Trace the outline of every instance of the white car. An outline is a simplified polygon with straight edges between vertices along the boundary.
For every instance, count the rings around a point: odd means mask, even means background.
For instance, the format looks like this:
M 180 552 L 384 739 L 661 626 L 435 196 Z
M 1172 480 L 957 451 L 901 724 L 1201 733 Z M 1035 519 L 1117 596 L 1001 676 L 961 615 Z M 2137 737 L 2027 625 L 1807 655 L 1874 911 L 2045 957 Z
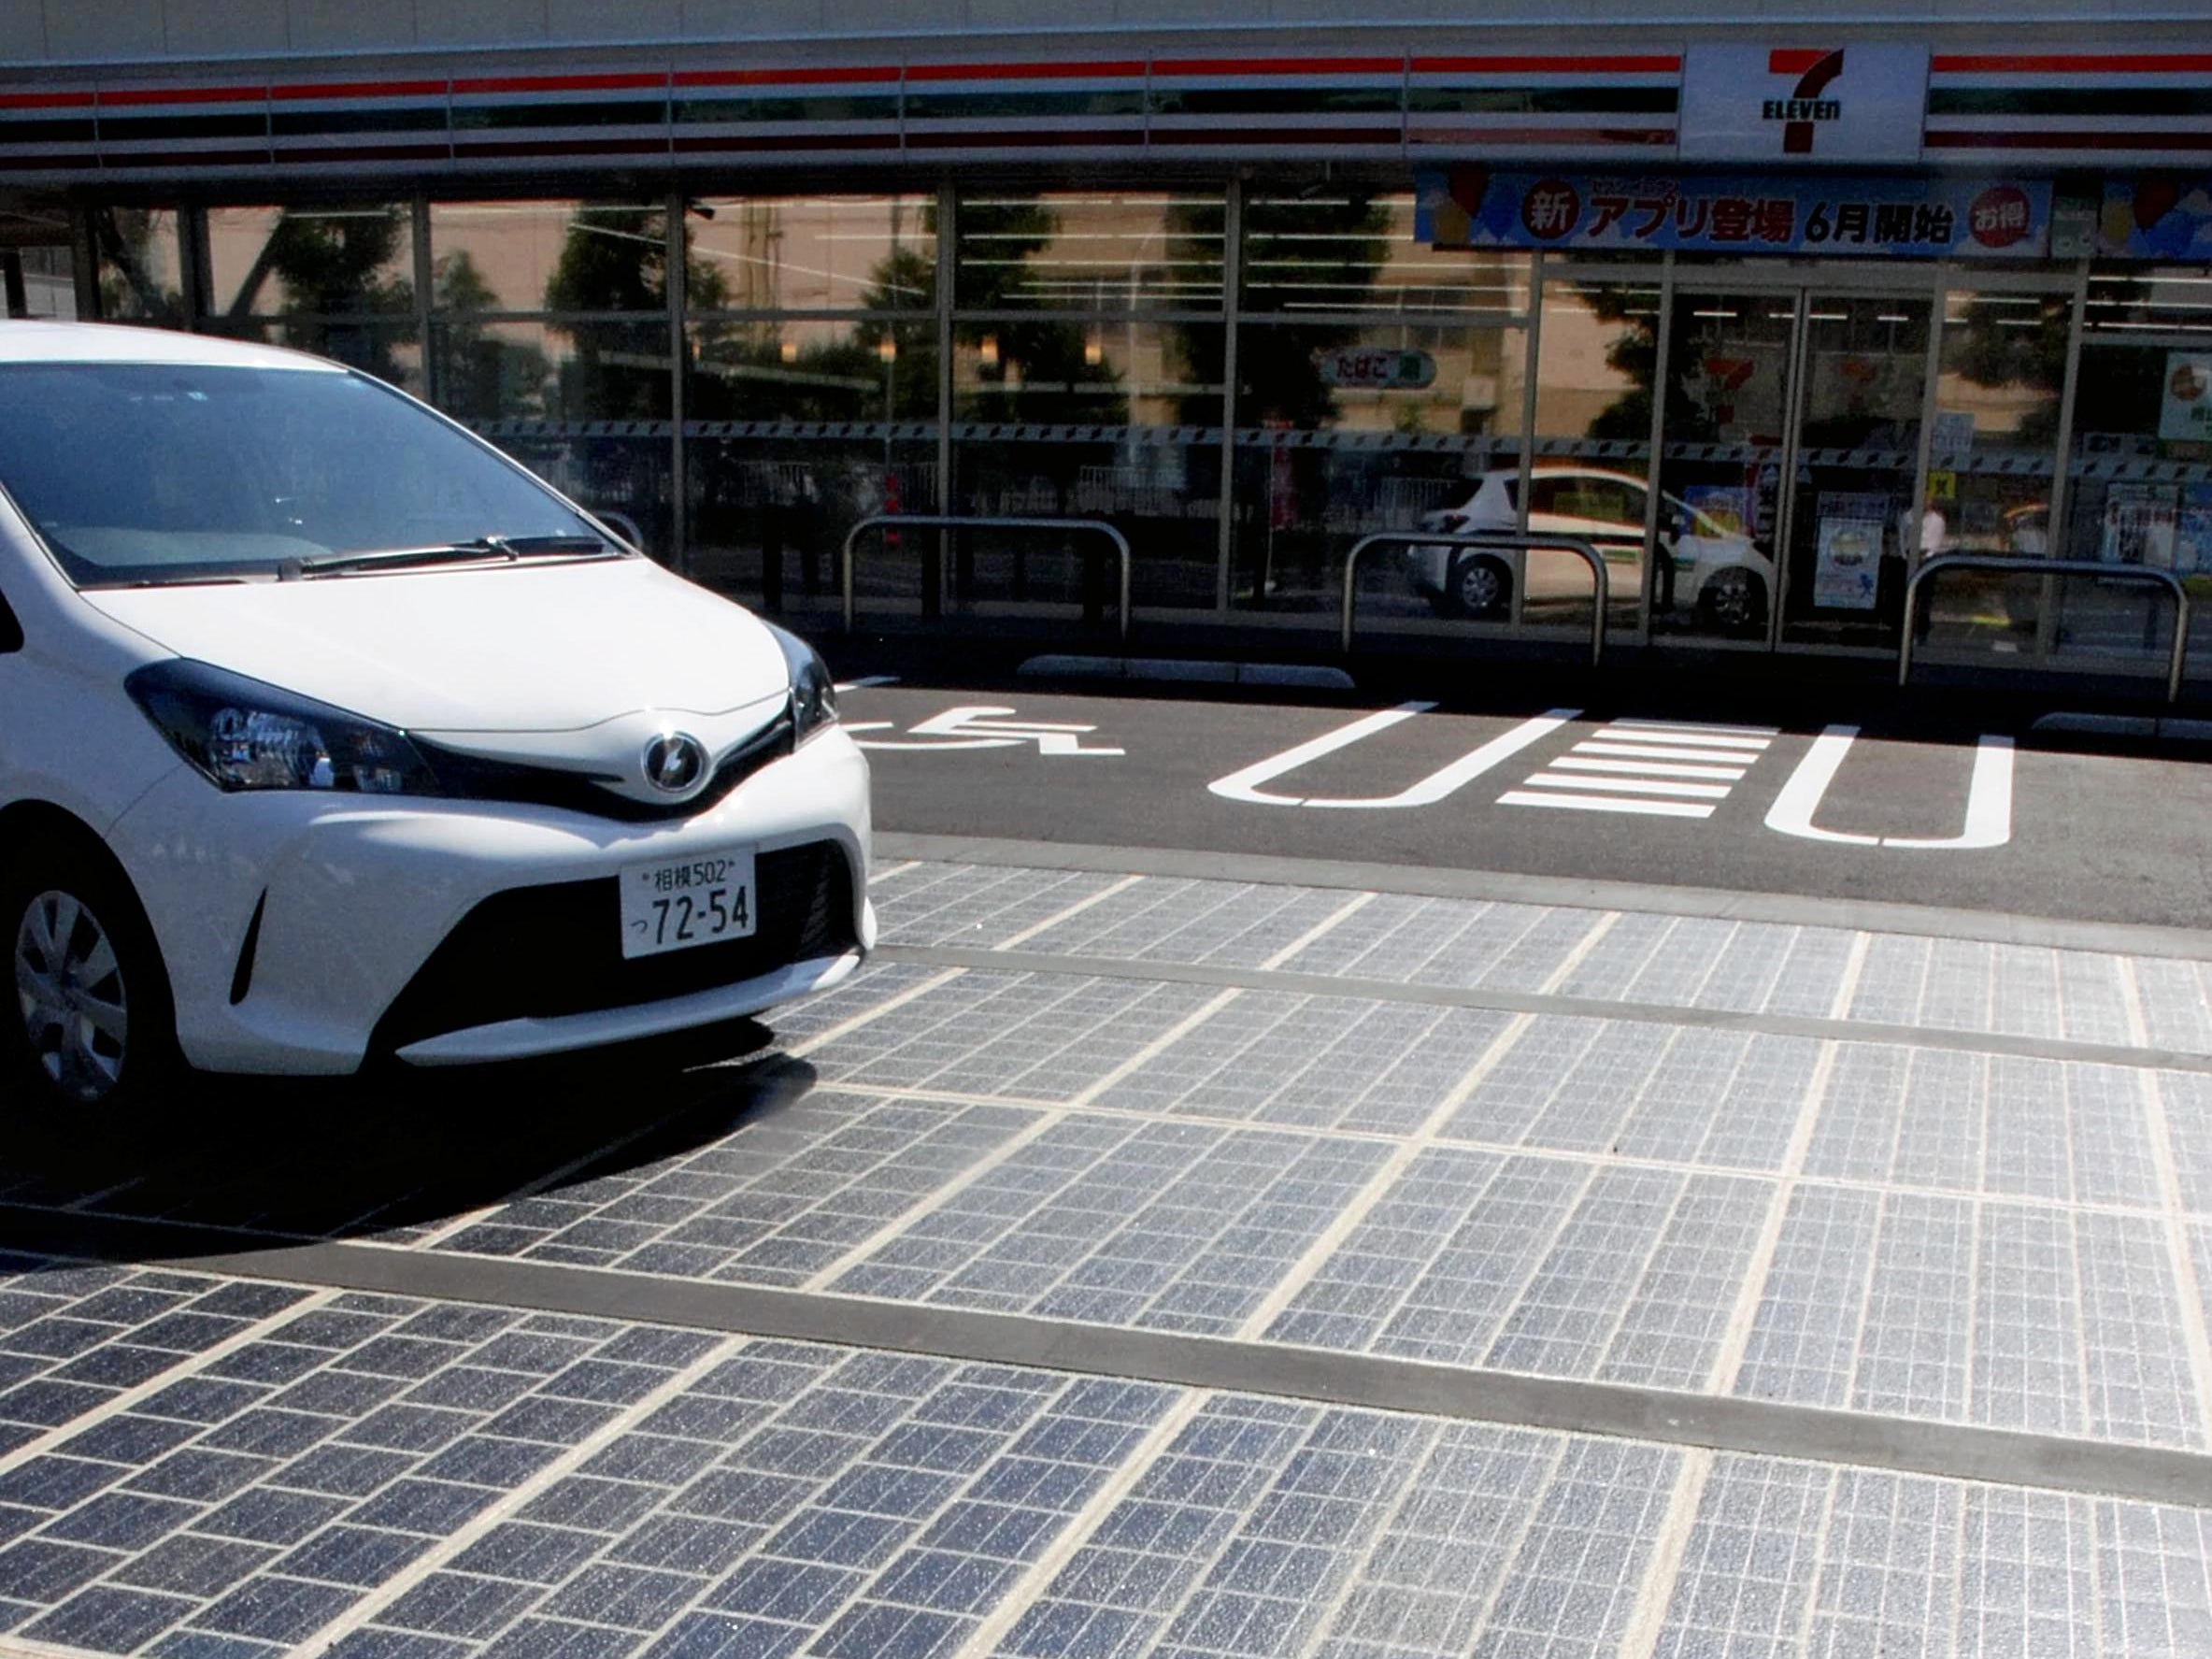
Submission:
M 1658 541 L 1668 556 L 1660 568 L 1656 597 L 1660 608 L 1690 608 L 1705 626 L 1717 632 L 1752 632 L 1762 626 L 1774 583 L 1773 564 L 1746 537 L 1663 492 Z M 1639 591 L 1648 488 L 1642 478 L 1605 469 L 1546 465 L 1532 471 L 1529 531 L 1590 540 L 1606 561 L 1613 594 Z M 1408 576 L 1441 615 L 1494 619 L 1509 612 L 1514 567 L 1508 555 L 1422 544 L 1406 550 Z M 1446 505 L 1423 515 L 1420 529 L 1466 536 L 1516 530 L 1519 469 L 1504 467 L 1463 479 Z M 1526 553 L 1527 600 L 1587 599 L 1592 588 L 1588 565 L 1576 553 L 1537 549 Z
M 296 353 L 150 329 L 0 322 L 0 935 L 11 955 L 14 995 L 0 1011 L 0 1123 L 28 1100 L 72 1123 L 140 1105 L 176 1061 L 220 1071 L 338 1076 L 374 1056 L 427 1065 L 555 1052 L 735 1019 L 844 979 L 875 941 L 865 878 L 871 808 L 867 763 L 838 724 L 829 671 L 803 642 L 656 565 L 514 463 L 423 405 L 362 374 Z

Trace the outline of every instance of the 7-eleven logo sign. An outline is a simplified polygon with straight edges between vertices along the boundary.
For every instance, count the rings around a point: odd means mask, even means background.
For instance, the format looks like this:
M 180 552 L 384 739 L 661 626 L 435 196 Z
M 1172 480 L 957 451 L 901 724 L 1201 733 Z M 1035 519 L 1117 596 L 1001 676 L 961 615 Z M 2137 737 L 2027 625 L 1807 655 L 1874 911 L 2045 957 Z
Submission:
M 1678 146 L 1684 161 L 1770 162 L 1787 160 L 1824 163 L 1909 162 L 1919 159 L 1925 114 L 1929 56 L 1927 48 L 1855 42 L 1847 47 L 1691 46 L 1685 54 Z
M 1816 124 L 1842 120 L 1843 105 L 1839 98 L 1824 95 L 1845 69 L 1845 49 L 1838 48 L 1831 50 L 1777 50 L 1769 51 L 1768 70 L 1771 75 L 1797 77 L 1787 97 L 1765 99 L 1761 112 L 1765 120 L 1783 122 L 1782 150 L 1785 154 L 1805 155 L 1813 152 Z

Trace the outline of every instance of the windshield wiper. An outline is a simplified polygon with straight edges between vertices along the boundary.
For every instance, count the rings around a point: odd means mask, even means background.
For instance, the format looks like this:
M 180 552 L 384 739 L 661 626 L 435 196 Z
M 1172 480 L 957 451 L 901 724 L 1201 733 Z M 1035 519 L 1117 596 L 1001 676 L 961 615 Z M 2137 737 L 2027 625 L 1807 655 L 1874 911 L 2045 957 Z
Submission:
M 471 539 L 408 547 L 343 551 L 279 562 L 278 579 L 288 580 L 352 571 L 454 563 L 510 562 L 528 557 L 571 554 L 609 554 L 618 551 L 594 534 L 553 534 L 516 536 L 492 535 Z

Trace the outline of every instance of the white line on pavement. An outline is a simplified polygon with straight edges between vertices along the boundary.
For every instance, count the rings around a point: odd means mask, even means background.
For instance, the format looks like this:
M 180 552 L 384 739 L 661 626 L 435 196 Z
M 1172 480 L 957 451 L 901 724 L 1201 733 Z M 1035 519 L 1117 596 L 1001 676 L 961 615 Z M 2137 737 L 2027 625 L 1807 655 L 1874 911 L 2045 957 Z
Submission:
M 1715 806 L 1593 794 L 1582 796 L 1550 794 L 1517 789 L 1499 796 L 1501 804 L 1520 806 L 1698 819 L 1710 818 Z
M 1731 786 L 1719 784 L 1654 780 L 1629 777 L 1568 775 L 1544 770 L 1524 780 L 1522 788 L 1537 786 L 1587 791 L 1610 791 L 1686 798 L 1718 800 L 1727 797 Z

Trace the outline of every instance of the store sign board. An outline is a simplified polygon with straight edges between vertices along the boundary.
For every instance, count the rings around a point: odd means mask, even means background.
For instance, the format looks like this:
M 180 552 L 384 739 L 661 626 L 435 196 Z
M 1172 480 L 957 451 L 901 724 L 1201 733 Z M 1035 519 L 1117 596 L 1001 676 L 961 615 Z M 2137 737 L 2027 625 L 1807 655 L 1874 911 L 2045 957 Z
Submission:
M 1936 178 L 1843 179 L 1764 175 L 1706 178 L 1651 174 L 1494 173 L 1477 165 L 1418 172 L 1416 238 L 1437 248 L 1531 248 L 1988 259 L 2042 259 L 2048 250 L 2052 193 L 2048 180 Z
M 2177 178 L 2172 175 L 2147 175 L 2138 177 L 2110 177 L 2105 180 L 2096 236 L 2097 252 L 2109 257 L 2212 262 L 2212 178 Z
M 1930 58 L 1925 46 L 1852 44 L 1805 48 L 1773 48 L 1733 45 L 1690 46 L 1685 55 L 1678 133 L 1678 154 L 1687 162 L 1912 163 L 1919 159 Z
M 1333 387 L 1351 389 L 1425 389 L 1434 382 L 1437 368 L 1434 358 L 1426 350 L 1363 348 L 1354 347 L 1316 352 L 1316 363 L 1322 382 Z

